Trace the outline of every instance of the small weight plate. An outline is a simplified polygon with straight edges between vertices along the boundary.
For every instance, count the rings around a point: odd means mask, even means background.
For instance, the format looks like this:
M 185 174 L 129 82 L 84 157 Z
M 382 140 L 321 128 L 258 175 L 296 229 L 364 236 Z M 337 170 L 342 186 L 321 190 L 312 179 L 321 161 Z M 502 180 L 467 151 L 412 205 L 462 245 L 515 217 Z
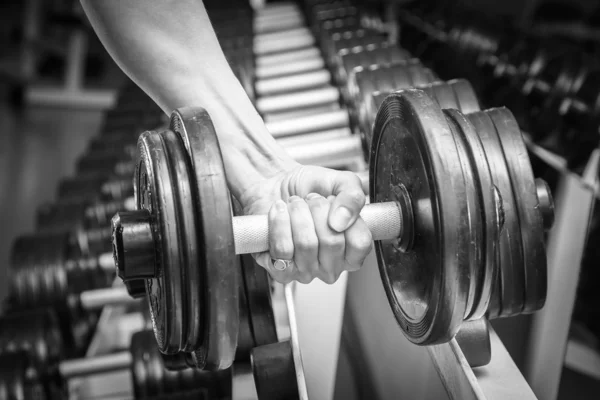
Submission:
M 189 226 L 195 222 L 193 199 L 189 183 L 191 178 L 185 161 L 187 157 L 179 139 L 172 131 L 167 130 L 163 132 L 149 131 L 143 133 L 139 138 L 136 172 L 134 179 L 136 208 L 150 211 L 152 228 L 155 238 L 157 255 L 155 277 L 146 281 L 146 290 L 149 300 L 152 323 L 159 349 L 164 353 L 171 354 L 179 352 L 186 346 L 188 317 L 185 291 L 188 277 L 186 273 L 188 248 L 196 245 L 196 231 Z M 196 317 L 199 321 L 203 316 L 197 313 Z M 194 267 L 198 266 L 197 259 Z
M 404 229 L 404 234 L 413 231 L 413 246 L 407 250 L 398 249 L 396 240 L 376 241 L 375 248 L 383 284 L 395 317 L 409 340 L 420 345 L 442 343 L 454 337 L 466 315 L 469 284 L 470 229 L 464 223 L 468 218 L 467 191 L 472 189 L 466 186 L 462 165 L 453 134 L 442 111 L 437 104 L 422 91 L 413 89 L 391 94 L 385 99 L 375 119 L 370 169 L 370 203 L 398 200 L 398 191 L 407 190 L 412 204 L 413 223 Z
M 511 112 L 505 108 L 499 108 L 486 111 L 495 125 L 495 131 L 500 141 L 510 176 L 516 207 L 520 222 L 520 234 L 523 245 L 523 249 L 525 280 L 525 299 L 523 312 L 530 313 L 541 309 L 545 302 L 547 291 L 547 264 L 544 240 L 544 229 L 542 216 L 537 195 L 536 185 L 527 150 L 524 143 L 521 131 Z
M 476 262 L 471 274 L 471 292 L 472 300 L 466 318 L 470 320 L 479 319 L 484 316 L 488 308 L 497 267 L 498 243 L 500 228 L 501 198 L 494 184 L 492 175 L 482 142 L 474 127 L 463 114 L 455 110 L 445 110 L 446 115 L 453 119 L 461 128 L 458 133 L 464 141 L 475 179 L 474 191 L 478 197 L 477 201 L 478 207 L 473 210 L 481 215 L 471 222 L 474 226 L 473 248 Z M 470 213 L 469 218 L 476 217 L 474 213 Z M 476 224 L 479 219 L 480 225 Z
M 201 279 L 204 283 L 204 297 L 199 292 L 195 301 L 188 299 L 188 304 L 197 308 L 204 307 L 203 332 L 198 332 L 201 342 L 194 345 L 195 350 L 192 354 L 199 368 L 213 370 L 222 370 L 230 367 L 234 360 L 237 344 L 239 325 L 239 284 L 237 278 L 238 259 L 235 252 L 232 222 L 232 210 L 223 161 L 216 132 L 209 115 L 203 108 L 182 108 L 175 111 L 171 117 L 170 128 L 181 137 L 190 160 L 199 240 L 195 244 L 199 250 L 201 267 L 193 272 L 198 278 L 188 280 L 188 293 L 194 294 L 194 290 L 201 291 L 199 283 Z
M 498 304 L 500 308 L 488 308 L 488 314 L 490 318 L 511 316 L 520 314 L 524 300 L 523 251 L 521 243 L 520 223 L 516 208 L 517 207 L 511 186 L 511 179 L 498 137 L 493 122 L 487 113 L 483 111 L 469 114 L 466 116 L 474 126 L 482 142 L 491 171 L 494 184 L 498 191 L 502 202 L 502 229 L 500 234 L 499 249 L 498 281 L 492 294 L 496 299 L 491 300 L 491 304 Z
M 267 271 L 256 263 L 252 256 L 248 255 L 241 256 L 244 287 L 248 302 L 250 323 L 253 334 L 254 340 L 257 346 L 273 343 L 278 341 L 275 319 L 272 306 L 271 297 L 271 287 Z

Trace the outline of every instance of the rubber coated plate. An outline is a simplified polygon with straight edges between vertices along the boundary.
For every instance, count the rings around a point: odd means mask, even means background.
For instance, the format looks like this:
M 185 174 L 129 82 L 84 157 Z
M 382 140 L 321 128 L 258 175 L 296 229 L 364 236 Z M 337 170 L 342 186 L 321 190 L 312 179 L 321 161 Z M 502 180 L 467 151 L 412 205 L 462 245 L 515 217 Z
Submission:
M 196 242 L 196 233 L 193 201 L 190 184 L 190 176 L 186 161 L 186 155 L 180 140 L 174 132 L 168 130 L 160 133 L 153 131 L 145 132 L 140 136 L 135 180 L 137 209 L 148 209 L 152 216 L 151 221 L 157 247 L 156 278 L 146 280 L 146 290 L 149 300 L 152 323 L 159 349 L 164 353 L 173 354 L 187 347 L 187 327 L 189 320 L 186 299 L 186 285 L 191 277 L 187 275 L 190 264 L 196 266 L 199 261 L 193 250 Z M 200 320 L 202 316 L 196 315 L 196 319 Z
M 370 170 L 370 193 L 371 203 L 397 200 L 396 192 L 402 184 L 410 194 L 414 216 L 414 244 L 406 253 L 396 248 L 395 241 L 379 241 L 375 243 L 376 253 L 384 287 L 394 314 L 408 339 L 417 344 L 429 344 L 440 343 L 450 340 L 458 330 L 466 312 L 469 281 L 470 230 L 463 222 L 468 220 L 467 189 L 461 162 L 453 135 L 441 110 L 423 91 L 413 89 L 389 95 L 380 108 L 375 121 Z
M 419 88 L 423 90 L 431 97 L 436 100 L 442 109 L 455 109 L 460 111 L 465 114 L 480 111 L 480 107 L 476 96 L 469 82 L 463 79 L 459 79 L 446 82 L 442 81 L 429 84 Z
M 201 346 L 195 343 L 193 357 L 199 369 L 220 370 L 230 367 L 234 360 L 237 344 L 239 325 L 239 290 L 236 267 L 237 263 L 234 244 L 231 205 L 221 153 L 215 129 L 207 112 L 200 108 L 181 108 L 172 114 L 170 126 L 182 138 L 191 163 L 195 194 L 195 207 L 198 220 L 198 231 L 199 239 L 196 245 L 202 258 L 194 272 L 195 276 L 202 276 L 204 283 L 204 298 L 200 297 L 202 290 L 198 282 L 191 279 L 187 281 L 189 294 L 198 291 L 196 300 L 188 300 L 188 304 L 199 310 L 203 306 L 204 324 Z
M 524 300 L 524 288 L 523 261 L 520 228 L 520 224 L 516 209 L 516 205 L 511 186 L 511 179 L 498 137 L 495 132 L 494 124 L 486 111 L 469 114 L 467 117 L 475 127 L 483 145 L 491 170 L 494 183 L 501 197 L 502 205 L 503 226 L 500 234 L 498 280 L 493 291 L 490 307 L 488 311 L 489 317 L 506 317 L 520 314 Z
M 256 346 L 256 345 L 252 331 L 250 319 L 250 311 L 249 311 L 244 282 L 242 275 L 243 274 L 241 265 L 236 267 L 240 275 L 238 279 L 240 283 L 239 294 L 239 300 L 240 304 L 239 309 L 239 324 L 238 343 L 236 357 L 236 361 L 249 361 L 249 355 L 252 348 Z
M 467 300 L 467 313 L 465 319 L 469 317 L 475 308 L 479 308 L 480 291 L 485 271 L 484 265 L 486 256 L 485 252 L 486 248 L 485 236 L 486 220 L 483 213 L 482 194 L 477 172 L 476 161 L 471 151 L 469 139 L 476 135 L 475 129 L 462 114 L 455 110 L 444 110 L 450 127 L 453 131 L 459 154 L 463 163 L 463 172 L 467 186 L 472 189 L 467 191 L 467 202 L 469 209 L 469 217 L 464 223 L 469 225 L 471 234 L 470 259 L 470 285 Z
M 469 219 L 475 230 L 475 234 L 472 240 L 475 259 L 471 273 L 471 284 L 469 308 L 467 319 L 474 320 L 482 318 L 485 314 L 488 308 L 493 283 L 496 272 L 498 251 L 497 244 L 499 239 L 501 203 L 499 194 L 494 185 L 491 171 L 483 145 L 474 127 L 463 114 L 455 110 L 445 110 L 446 115 L 454 120 L 460 127 L 459 133 L 464 141 L 475 181 L 473 192 L 478 196 L 476 211 L 479 217 L 470 212 Z
M 276 329 L 275 317 L 274 317 L 271 299 L 271 287 L 267 271 L 256 263 L 252 256 L 244 254 L 241 258 L 245 292 L 247 297 L 248 302 L 250 323 L 256 346 L 261 346 L 267 344 L 274 343 L 278 341 Z
M 540 210 L 535 181 L 528 154 L 520 129 L 511 112 L 505 108 L 487 110 L 496 127 L 496 132 L 502 146 L 510 175 L 513 192 L 515 196 L 517 210 L 519 217 L 523 249 L 525 280 L 525 299 L 523 312 L 530 313 L 541 309 L 545 302 L 547 291 L 547 268 L 544 235 L 543 218 Z

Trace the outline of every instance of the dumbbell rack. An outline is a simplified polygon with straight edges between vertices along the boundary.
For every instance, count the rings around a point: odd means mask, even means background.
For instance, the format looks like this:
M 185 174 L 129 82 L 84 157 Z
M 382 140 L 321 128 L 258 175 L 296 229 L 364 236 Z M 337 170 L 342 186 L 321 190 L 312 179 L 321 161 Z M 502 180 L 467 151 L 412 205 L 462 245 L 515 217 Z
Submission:
M 596 148 L 583 163 L 583 171 L 580 175 L 569 168 L 569 160 L 542 147 L 529 138 L 527 145 L 530 152 L 560 174 L 555 194 L 556 212 L 556 219 L 547 241 L 548 275 L 549 286 L 547 300 L 544 308 L 532 316 L 532 324 L 525 359 L 525 375 L 536 395 L 545 400 L 554 400 L 558 396 L 563 366 L 600 380 L 598 369 L 600 359 L 597 352 L 569 339 L 569 330 L 571 323 L 581 268 L 590 222 L 594 214 L 594 205 L 598 198 L 599 166 L 600 151 Z M 442 42 L 449 39 L 443 37 L 433 25 L 425 26 L 429 21 L 413 16 L 409 12 L 399 20 L 421 29 L 426 36 L 430 36 L 431 40 Z M 490 52 L 490 54 L 482 53 L 484 57 L 501 58 L 506 54 Z M 577 98 L 577 94 L 565 94 L 565 100 L 569 98 Z M 446 28 L 452 28 L 452 20 Z M 527 37 L 519 39 L 527 42 Z M 585 64 L 577 66 L 585 68 Z M 492 32 L 491 37 L 496 38 Z

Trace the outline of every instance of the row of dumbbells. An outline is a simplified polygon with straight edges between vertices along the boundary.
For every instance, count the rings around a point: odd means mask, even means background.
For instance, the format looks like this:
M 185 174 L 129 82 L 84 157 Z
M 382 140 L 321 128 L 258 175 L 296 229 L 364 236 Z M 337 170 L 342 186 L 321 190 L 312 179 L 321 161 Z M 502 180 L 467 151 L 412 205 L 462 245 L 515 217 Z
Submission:
M 579 167 L 586 162 L 592 149 L 598 146 L 598 128 L 600 124 L 600 66 L 594 54 L 590 54 L 581 46 L 554 37 L 544 38 L 536 37 L 501 26 L 474 12 L 462 12 L 459 7 L 432 7 L 408 8 L 399 12 L 400 42 L 432 66 L 444 66 L 438 70 L 451 74 L 461 71 L 474 82 L 476 90 L 484 103 L 491 106 L 506 105 L 513 110 L 521 125 L 535 141 L 565 156 L 572 167 Z
M 138 297 L 144 294 L 144 286 L 127 285 L 127 291 L 121 288 L 96 289 L 108 286 L 114 276 L 114 264 L 110 250 L 110 219 L 116 211 L 132 208 L 134 203 L 131 181 L 134 165 L 132 158 L 137 134 L 149 127 L 156 127 L 165 123 L 160 111 L 139 89 L 131 86 L 121 92 L 116 108 L 108 112 L 100 135 L 91 140 L 87 153 L 77 161 L 78 176 L 61 181 L 56 203 L 46 205 L 38 211 L 38 233 L 17 239 L 13 245 L 11 268 L 11 286 L 6 315 L 11 324 L 22 329 L 13 330 L 0 351 L 37 348 L 44 354 L 42 343 L 52 346 L 51 337 L 60 336 L 66 345 L 57 347 L 59 356 L 32 363 L 31 358 L 41 360 L 27 352 L 18 356 L 5 355 L 22 361 L 20 365 L 34 365 L 41 376 L 32 380 L 54 399 L 55 388 L 62 389 L 64 385 L 39 385 L 36 383 L 70 378 L 74 374 L 88 373 L 124 367 L 128 361 L 121 356 L 111 356 L 107 359 L 75 361 L 60 364 L 58 360 L 82 354 L 94 324 L 89 322 L 84 335 L 77 325 L 81 317 L 97 319 L 97 310 L 108 304 L 125 304 L 131 301 L 129 296 Z M 37 341 L 27 333 L 35 333 L 35 329 L 17 321 L 29 321 L 41 306 L 54 306 L 43 311 L 56 314 L 57 325 L 60 329 L 60 335 L 37 332 Z M 164 392 L 163 383 L 154 381 L 150 383 L 159 389 L 138 391 L 134 376 L 135 397 L 144 398 Z M 258 344 L 252 337 L 240 338 L 240 350 L 246 352 Z M 245 290 L 245 301 L 253 304 L 265 302 L 250 290 Z M 5 388 L 13 388 L 14 378 L 24 383 L 25 371 L 11 375 Z M 169 390 L 187 390 L 186 385 L 176 386 Z M 71 343 L 78 343 L 75 349 L 69 349 Z M 272 330 L 261 337 L 275 335 Z M 258 316 L 254 321 L 254 325 L 260 325 Z M 137 364 L 149 359 L 145 356 Z M 79 368 L 68 368 L 72 364 Z

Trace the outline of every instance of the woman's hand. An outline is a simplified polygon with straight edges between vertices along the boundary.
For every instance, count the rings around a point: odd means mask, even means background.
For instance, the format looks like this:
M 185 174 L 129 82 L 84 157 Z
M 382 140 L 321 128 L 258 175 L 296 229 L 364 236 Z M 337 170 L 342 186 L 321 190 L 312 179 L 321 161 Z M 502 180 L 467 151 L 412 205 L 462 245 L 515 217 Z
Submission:
M 329 284 L 333 284 L 343 271 L 354 271 L 360 268 L 372 247 L 371 233 L 359 214 L 366 201 L 360 179 L 353 173 L 311 166 L 296 165 L 273 176 L 256 183 L 243 192 L 239 199 L 245 214 L 269 214 L 269 234 L 270 252 L 255 254 L 256 262 L 267 269 L 275 280 L 282 283 L 287 283 L 293 280 L 309 284 L 316 277 Z M 284 271 L 277 270 L 273 264 L 273 259 L 294 260 Z

